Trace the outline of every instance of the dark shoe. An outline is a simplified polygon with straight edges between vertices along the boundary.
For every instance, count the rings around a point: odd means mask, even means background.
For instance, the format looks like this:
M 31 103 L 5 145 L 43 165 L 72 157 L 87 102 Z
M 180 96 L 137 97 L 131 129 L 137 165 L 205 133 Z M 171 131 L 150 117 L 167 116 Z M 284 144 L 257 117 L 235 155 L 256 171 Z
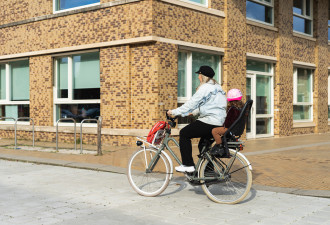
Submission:
M 210 152 L 210 154 L 216 157 L 221 157 L 225 154 L 225 150 L 223 146 L 218 144 L 217 144 L 213 146 Z

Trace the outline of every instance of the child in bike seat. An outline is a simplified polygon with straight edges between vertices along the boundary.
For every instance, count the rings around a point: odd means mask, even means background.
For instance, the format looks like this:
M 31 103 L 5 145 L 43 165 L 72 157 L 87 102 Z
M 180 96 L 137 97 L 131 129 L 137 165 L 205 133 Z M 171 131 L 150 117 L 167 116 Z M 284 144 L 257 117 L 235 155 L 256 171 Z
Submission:
M 228 152 L 227 153 L 222 145 L 222 142 L 221 137 L 227 130 L 236 120 L 239 117 L 241 109 L 243 108 L 243 104 L 241 100 L 242 98 L 242 94 L 240 90 L 238 89 L 232 89 L 228 91 L 227 98 L 228 103 L 227 106 L 227 115 L 224 123 L 222 127 L 217 127 L 212 129 L 212 134 L 216 142 L 216 143 L 213 147 L 210 153 L 215 156 L 220 157 L 229 157 Z

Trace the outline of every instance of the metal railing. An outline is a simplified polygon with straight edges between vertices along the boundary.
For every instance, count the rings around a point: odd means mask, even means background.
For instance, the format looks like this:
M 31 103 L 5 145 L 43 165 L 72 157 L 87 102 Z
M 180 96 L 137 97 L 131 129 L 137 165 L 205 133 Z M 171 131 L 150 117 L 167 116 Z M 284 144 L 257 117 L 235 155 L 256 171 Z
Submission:
M 33 148 L 35 145 L 35 131 L 34 126 L 35 124 L 33 119 L 29 117 L 20 117 L 16 119 L 15 122 L 15 149 L 17 149 L 17 122 L 20 120 L 27 120 L 32 121 L 32 127 L 33 143 Z
M 84 153 L 83 152 L 82 143 L 83 134 L 82 131 L 83 123 L 86 121 L 93 121 L 98 122 L 98 120 L 96 119 L 85 119 L 81 121 L 80 128 L 80 154 Z
M 99 139 L 100 134 L 98 134 L 102 131 L 98 128 L 100 128 L 102 124 L 102 117 L 100 116 L 96 117 L 99 119 L 85 119 L 81 121 L 80 128 L 80 154 L 84 153 L 83 152 L 82 144 L 83 136 L 82 127 L 83 129 L 83 123 L 86 121 L 93 121 L 97 122 L 97 128 L 98 126 L 97 132 L 98 142 L 97 140 L 98 151 L 98 155 L 102 155 L 101 148 L 101 141 Z
M 72 118 L 61 118 L 57 121 L 56 126 L 56 151 L 58 151 L 58 123 L 61 121 L 73 121 L 74 123 L 74 148 L 76 151 L 76 121 Z

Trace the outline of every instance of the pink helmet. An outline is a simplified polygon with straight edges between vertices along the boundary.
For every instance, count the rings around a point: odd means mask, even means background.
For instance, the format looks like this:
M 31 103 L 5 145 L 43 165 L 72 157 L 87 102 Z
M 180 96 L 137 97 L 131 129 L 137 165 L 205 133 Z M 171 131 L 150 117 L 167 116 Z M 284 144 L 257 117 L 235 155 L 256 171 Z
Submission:
M 242 94 L 240 90 L 238 89 L 232 89 L 228 91 L 227 96 L 227 100 L 230 101 L 238 100 L 239 102 L 242 98 Z

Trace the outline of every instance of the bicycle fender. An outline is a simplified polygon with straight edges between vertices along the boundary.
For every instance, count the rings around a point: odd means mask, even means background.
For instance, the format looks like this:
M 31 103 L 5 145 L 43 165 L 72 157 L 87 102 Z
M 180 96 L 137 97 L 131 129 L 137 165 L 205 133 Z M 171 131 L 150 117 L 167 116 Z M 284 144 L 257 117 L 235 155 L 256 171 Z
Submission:
M 236 153 L 241 156 L 246 162 L 247 163 L 250 170 L 252 171 L 253 170 L 250 162 L 249 161 L 242 153 L 238 152 Z M 234 149 L 233 151 L 235 151 Z
M 169 178 L 171 181 L 173 174 L 173 163 L 169 155 L 164 151 L 162 151 L 162 153 L 167 159 L 170 165 L 169 164 L 170 168 L 170 178 Z

